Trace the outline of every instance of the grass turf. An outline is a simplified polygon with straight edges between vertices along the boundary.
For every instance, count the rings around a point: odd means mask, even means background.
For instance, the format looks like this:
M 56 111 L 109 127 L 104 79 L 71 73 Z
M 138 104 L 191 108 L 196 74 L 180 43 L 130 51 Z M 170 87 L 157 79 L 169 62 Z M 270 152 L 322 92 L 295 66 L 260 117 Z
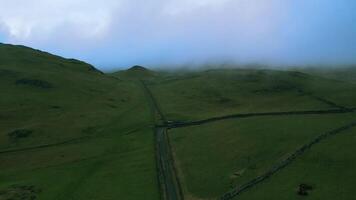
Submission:
M 26 47 L 0 44 L 0 198 L 22 199 L 35 197 L 41 199 L 160 199 L 154 154 L 153 124 L 159 118 L 150 111 L 150 104 L 139 80 L 145 80 L 163 112 L 169 120 L 186 121 L 238 113 L 334 109 L 339 106 L 354 107 L 356 99 L 356 86 L 350 83 L 328 79 L 293 71 L 231 69 L 211 70 L 195 72 L 156 72 L 137 66 L 129 70 L 111 74 L 103 74 L 90 65 L 74 59 L 66 59 Z M 215 198 L 233 186 L 241 184 L 261 173 L 306 141 L 320 133 L 354 119 L 352 114 L 339 115 L 319 116 L 261 117 L 248 119 L 219 121 L 201 126 L 174 130 L 170 133 L 185 194 L 189 198 Z M 271 180 L 245 194 L 242 198 L 260 199 L 266 191 L 272 200 L 281 192 L 287 198 L 295 198 L 293 188 L 302 181 L 315 185 L 312 196 L 325 199 L 326 188 L 334 179 L 337 183 L 330 186 L 335 192 L 329 197 L 334 197 L 341 192 L 344 199 L 351 198 L 353 193 L 349 186 L 353 184 L 351 170 L 354 163 L 352 154 L 352 140 L 344 139 L 323 147 L 312 154 L 302 158 Z M 345 151 L 336 152 L 342 143 L 348 145 Z M 285 182 L 280 191 L 273 189 Z M 349 185 L 342 187 L 342 180 L 346 180 Z M 310 167 L 310 173 L 302 170 Z M 336 173 L 345 178 L 336 178 Z M 289 168 L 291 178 L 287 179 Z M 322 173 L 332 173 L 329 177 Z M 325 163 L 332 167 L 324 168 Z M 343 170 L 340 174 L 335 170 Z
M 330 105 L 329 101 L 336 101 L 342 106 L 352 106 L 356 100 L 356 95 L 352 93 L 356 88 L 354 85 L 345 83 L 335 83 L 335 81 L 320 78 L 297 72 L 293 72 L 265 70 L 226 69 L 224 70 L 211 70 L 203 72 L 188 73 L 174 78 L 167 76 L 166 80 L 162 79 L 154 81 L 150 81 L 150 86 L 168 120 L 183 121 L 196 120 L 219 116 L 239 113 L 260 112 L 287 111 L 316 110 L 335 108 L 335 105 Z
M 25 47 L 8 45 L 0 45 L 0 89 L 2 93 L 0 100 L 0 152 L 11 150 L 26 150 L 10 153 L 0 153 L 0 198 L 31 198 L 31 194 L 40 199 L 159 199 L 159 193 L 157 180 L 154 149 L 153 120 L 145 97 L 140 85 L 133 81 L 121 81 L 109 75 L 105 75 L 83 62 L 65 59 Z M 49 145 L 44 148 L 35 148 L 43 145 Z M 32 194 L 32 190 L 37 192 Z
M 261 117 L 246 119 L 229 120 L 211 123 L 200 126 L 175 129 L 170 131 L 170 135 L 175 153 L 185 193 L 187 199 L 193 199 L 198 198 L 210 199 L 218 197 L 235 186 L 240 185 L 254 178 L 263 173 L 299 147 L 320 134 L 342 125 L 355 119 L 355 114 L 344 114 L 340 115 L 304 116 Z M 343 177 L 346 178 L 356 178 L 354 177 Z
M 352 129 L 342 134 L 333 136 L 333 138 L 325 141 L 317 145 L 310 151 L 298 159 L 292 164 L 268 180 L 261 184 L 244 193 L 236 199 L 246 200 L 263 199 L 292 199 L 290 200 L 303 198 L 308 199 L 342 199 L 349 200 L 354 199 L 355 195 L 354 190 L 354 186 L 356 182 L 354 170 L 356 166 L 355 158 L 356 130 Z M 307 184 L 312 186 L 312 190 L 308 191 L 308 195 L 304 197 L 297 195 L 297 192 L 300 184 Z

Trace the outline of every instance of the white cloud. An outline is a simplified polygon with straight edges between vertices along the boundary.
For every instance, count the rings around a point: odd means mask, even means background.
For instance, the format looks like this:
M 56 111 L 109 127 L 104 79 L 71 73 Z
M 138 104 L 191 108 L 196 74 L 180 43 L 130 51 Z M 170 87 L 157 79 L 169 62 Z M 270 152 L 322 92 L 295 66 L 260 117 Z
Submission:
M 66 27 L 73 29 L 69 32 L 75 33 L 85 38 L 98 37 L 106 32 L 109 28 L 112 13 L 119 8 L 119 1 L 111 0 L 107 0 L 104 4 L 100 1 L 82 0 L 50 0 L 2 0 L 0 8 L 0 21 L 7 30 L 11 39 L 17 41 L 40 40 L 53 39 L 50 35 L 58 35 L 58 33 L 62 31 L 66 32 Z
M 344 34 L 354 41 L 354 34 L 348 30 L 354 29 L 351 16 L 356 16 L 349 0 L 339 0 L 340 4 L 346 10 L 340 13 L 335 7 L 335 1 L 331 0 L 215 0 L 0 0 L 0 38 L 0 42 L 19 43 L 52 52 L 63 56 L 80 58 L 99 65 L 115 65 L 119 63 L 124 65 L 146 63 L 182 63 L 191 61 L 202 62 L 221 59 L 244 61 L 253 61 L 266 59 L 277 60 L 288 57 L 301 58 L 300 52 L 308 52 L 310 43 L 313 43 L 317 53 L 325 49 L 336 49 L 334 48 L 321 48 L 333 35 L 334 43 L 341 48 L 352 43 L 346 41 Z M 349 47 L 349 52 L 354 52 L 354 47 Z M 333 21 L 329 19 L 339 19 Z M 336 38 L 341 38 L 339 42 Z
M 125 57 L 132 57 L 137 52 L 141 54 L 158 56 L 161 50 L 172 51 L 165 54 L 170 56 L 178 54 L 182 56 L 188 47 L 192 52 L 188 56 L 194 55 L 209 56 L 225 54 L 234 55 L 238 52 L 246 52 L 266 44 L 260 41 L 272 36 L 282 12 L 278 8 L 285 5 L 284 0 L 0 0 L 0 23 L 10 43 L 19 43 L 45 49 L 63 52 L 69 56 L 93 58 L 101 53 L 102 59 L 112 60 L 116 59 L 107 57 L 109 51 Z M 95 52 L 84 56 L 83 50 Z
M 227 3 L 233 0 L 169 0 L 171 1 L 167 1 L 167 2 L 163 9 L 163 12 L 170 15 L 179 15 L 186 14 L 190 12 L 194 12 L 194 10 L 199 9 L 205 9 L 210 8 L 215 9 L 219 9 Z

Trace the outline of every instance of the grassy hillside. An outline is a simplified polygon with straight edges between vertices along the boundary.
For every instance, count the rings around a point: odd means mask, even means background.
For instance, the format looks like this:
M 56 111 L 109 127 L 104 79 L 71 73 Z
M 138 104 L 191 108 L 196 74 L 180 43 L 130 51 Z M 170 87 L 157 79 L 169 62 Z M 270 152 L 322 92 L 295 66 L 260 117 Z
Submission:
M 182 121 L 202 119 L 211 117 L 238 113 L 261 112 L 284 111 L 296 111 L 307 110 L 330 109 L 345 106 L 353 106 L 356 99 L 356 86 L 354 85 L 313 76 L 298 72 L 291 72 L 266 70 L 226 69 L 224 70 L 211 70 L 203 72 L 189 73 L 174 77 L 165 76 L 166 78 L 149 82 L 153 92 L 167 117 L 172 120 Z M 338 102 L 338 106 L 333 103 L 334 101 Z
M 299 148 L 323 134 L 356 120 L 356 114 L 330 114 L 323 115 L 279 116 L 270 116 L 245 119 L 225 120 L 188 127 L 169 130 L 173 150 L 175 154 L 175 161 L 184 194 L 187 199 L 214 199 L 235 188 L 241 186 L 272 169 Z M 282 112 L 295 111 L 348 109 L 356 107 L 356 88 L 354 84 L 324 77 L 293 71 L 257 70 L 249 69 L 223 69 L 200 72 L 172 73 L 161 73 L 159 78 L 146 80 L 153 93 L 163 113 L 169 121 L 187 122 L 240 113 Z M 281 193 L 284 200 L 290 197 L 299 198 L 295 190 L 290 190 L 289 193 Z M 256 199 L 261 199 L 265 191 L 262 187 L 260 194 L 256 194 Z M 331 166 L 336 164 L 335 157 L 330 157 Z M 346 197 L 354 193 L 350 190 L 344 190 Z M 356 177 L 344 175 L 344 179 L 353 179 Z M 338 157 L 338 159 L 347 161 L 349 157 Z M 271 196 L 263 199 L 274 199 L 278 196 Z M 320 186 L 321 182 L 314 181 L 312 183 Z M 339 173 L 335 170 L 329 172 L 335 174 Z M 274 185 L 266 187 L 272 190 Z M 303 180 L 293 180 L 298 181 L 303 185 Z M 343 185 L 340 180 L 337 185 Z M 294 182 L 296 189 L 298 184 Z M 250 196 L 246 194 L 246 200 Z M 351 160 L 348 164 L 352 164 Z
M 352 109 L 356 107 L 356 85 L 349 80 L 345 81 L 335 77 L 340 75 L 324 75 L 308 72 L 247 69 L 222 69 L 202 71 L 158 72 L 139 66 L 111 74 L 104 74 L 88 64 L 74 59 L 67 59 L 27 47 L 0 44 L 0 157 L 0 199 L 24 200 L 29 199 L 51 200 L 112 199 L 158 199 L 163 196 L 158 180 L 172 180 L 162 177 L 162 170 L 180 179 L 166 188 L 175 190 L 179 182 L 186 199 L 215 199 L 265 174 L 286 160 L 293 161 L 266 180 L 243 192 L 237 199 L 299 199 L 298 188 L 308 186 L 307 199 L 352 199 L 355 194 L 352 187 L 356 178 L 352 170 L 356 167 L 355 159 L 352 154 L 355 141 L 355 130 L 341 128 L 345 125 L 356 121 L 356 116 Z M 154 137 L 154 125 L 160 125 L 161 137 Z M 164 121 L 182 122 L 179 129 Z M 246 114 L 233 118 L 215 118 L 233 114 Z M 308 151 L 298 151 L 303 146 L 308 146 Z M 161 169 L 160 166 L 175 166 L 171 169 Z M 336 130 L 342 134 L 325 134 Z M 164 135 L 167 128 L 169 140 Z M 201 120 L 205 123 L 191 123 Z M 172 149 L 174 162 L 170 157 Z M 168 163 L 158 165 L 158 161 Z M 262 116 L 255 113 L 268 113 Z
M 128 81 L 124 82 L 103 74 L 88 64 L 74 60 L 69 60 L 25 47 L 0 44 L 0 90 L 2 94 L 0 101 L 0 199 L 20 199 L 21 195 L 27 197 L 33 196 L 43 199 L 140 199 L 155 199 L 159 197 L 156 179 L 152 124 L 151 115 L 140 87 L 137 83 Z
M 300 71 L 314 75 L 315 75 L 327 78 L 341 81 L 346 82 L 352 83 L 356 83 L 356 66 L 340 66 L 338 67 L 331 67 L 321 68 L 313 67 L 301 69 L 297 69 Z

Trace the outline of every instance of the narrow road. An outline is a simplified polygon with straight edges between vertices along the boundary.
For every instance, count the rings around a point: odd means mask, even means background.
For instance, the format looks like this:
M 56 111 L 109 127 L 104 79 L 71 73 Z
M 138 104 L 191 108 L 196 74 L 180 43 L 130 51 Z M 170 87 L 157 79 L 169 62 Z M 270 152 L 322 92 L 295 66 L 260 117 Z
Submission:
M 164 191 L 164 199 L 169 200 L 178 200 L 183 199 L 183 196 L 180 190 L 180 186 L 178 178 L 175 171 L 174 162 L 171 150 L 168 139 L 167 130 L 164 128 L 158 128 L 156 129 L 157 149 L 157 155 L 159 174 L 159 178 L 161 181 L 162 190 Z
M 159 118 L 158 123 L 155 117 L 155 126 L 156 154 L 157 170 L 159 182 L 161 189 L 162 195 L 162 199 L 167 200 L 180 200 L 184 199 L 177 174 L 175 166 L 172 152 L 167 131 L 167 129 L 164 124 L 166 124 L 167 120 L 160 109 L 157 101 L 152 93 L 145 83 L 144 81 L 140 80 L 140 82 L 148 100 L 150 103 L 151 111 L 154 115 L 158 114 Z
M 350 109 L 340 109 L 318 110 L 298 111 L 276 112 L 254 113 L 236 114 L 217 117 L 210 118 L 201 120 L 186 122 L 176 122 L 170 123 L 165 127 L 172 128 L 177 128 L 184 127 L 201 125 L 207 123 L 224 120 L 238 118 L 248 118 L 252 117 L 271 116 L 286 116 L 291 115 L 289 116 L 296 115 L 317 115 L 334 114 L 338 114 L 351 113 L 356 111 L 355 107 Z
M 143 80 L 140 80 L 141 83 L 146 94 L 149 99 L 149 102 L 150 100 L 152 107 L 151 105 L 151 109 L 153 109 L 153 112 L 158 114 L 160 118 L 160 120 L 164 123 L 168 122 L 167 121 L 161 110 L 157 101 L 151 91 Z

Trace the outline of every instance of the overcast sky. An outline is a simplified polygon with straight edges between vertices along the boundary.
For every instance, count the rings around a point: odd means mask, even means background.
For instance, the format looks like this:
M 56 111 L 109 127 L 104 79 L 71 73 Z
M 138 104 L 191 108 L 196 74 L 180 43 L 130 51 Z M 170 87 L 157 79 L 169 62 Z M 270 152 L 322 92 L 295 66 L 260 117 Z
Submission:
M 263 63 L 281 65 L 322 64 L 341 64 L 356 63 L 356 0 L 350 0 L 49 0 L 0 0 L 0 42 L 26 45 L 44 50 L 63 56 L 81 59 L 93 64 L 104 71 L 113 68 L 121 68 L 137 64 L 149 66 L 165 66 L 230 62 L 239 63 Z

